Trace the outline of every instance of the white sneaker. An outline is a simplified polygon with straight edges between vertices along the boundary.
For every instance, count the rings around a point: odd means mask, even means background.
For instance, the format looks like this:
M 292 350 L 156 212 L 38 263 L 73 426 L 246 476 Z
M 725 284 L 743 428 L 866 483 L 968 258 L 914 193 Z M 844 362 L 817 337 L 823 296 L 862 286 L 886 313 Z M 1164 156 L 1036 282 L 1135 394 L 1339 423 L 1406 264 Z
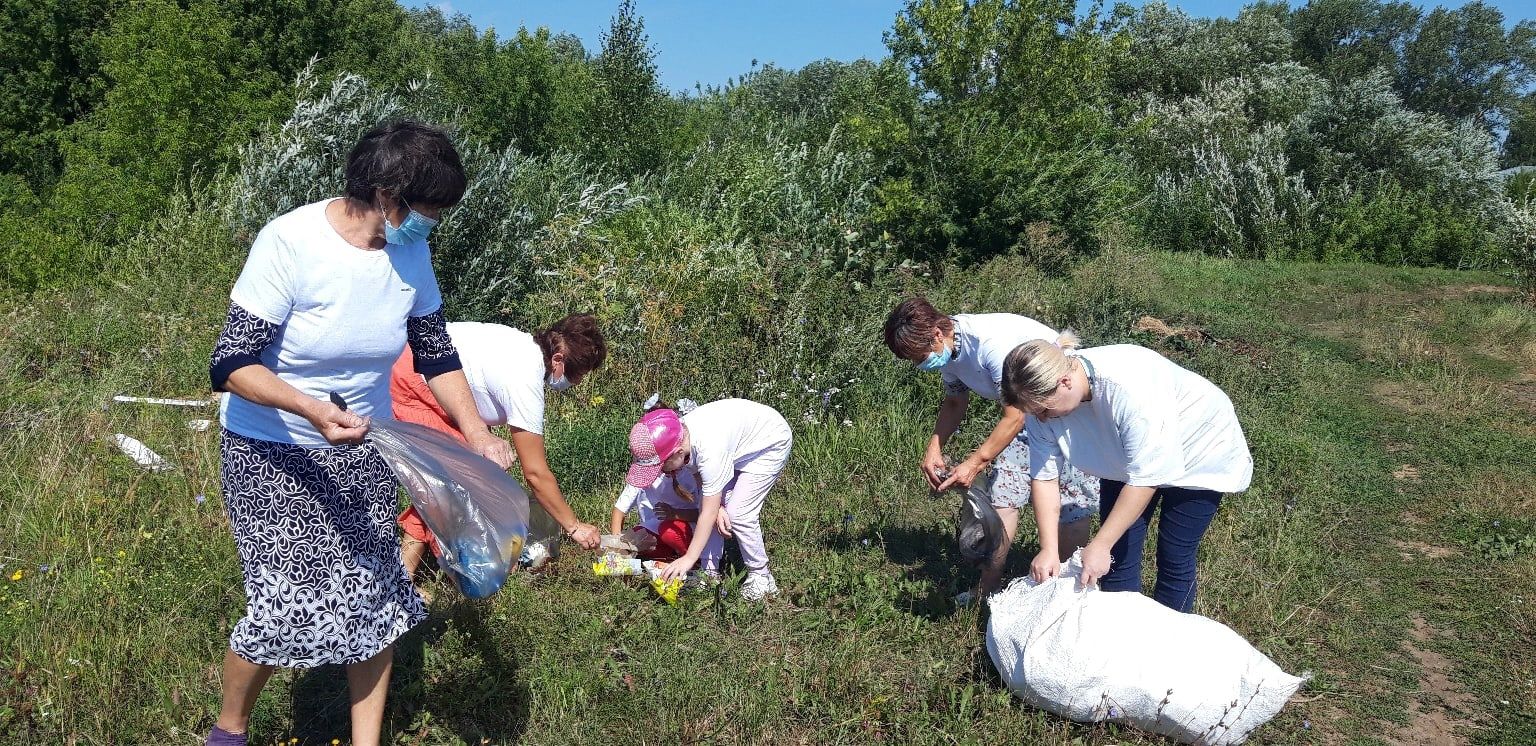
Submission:
M 775 578 L 770 574 L 750 574 L 741 587 L 741 594 L 744 599 L 751 601 L 761 601 L 768 596 L 777 595 L 779 590 Z

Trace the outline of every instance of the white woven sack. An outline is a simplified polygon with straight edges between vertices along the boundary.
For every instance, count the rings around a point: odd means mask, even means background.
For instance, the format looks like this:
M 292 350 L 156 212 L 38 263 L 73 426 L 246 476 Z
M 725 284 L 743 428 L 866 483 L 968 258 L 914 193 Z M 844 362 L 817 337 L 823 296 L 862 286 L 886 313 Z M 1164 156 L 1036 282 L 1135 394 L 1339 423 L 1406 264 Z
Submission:
M 1230 628 L 1209 618 L 1176 612 L 1139 593 L 1077 590 L 1082 561 L 1079 554 L 1064 566 L 1060 577 L 1038 585 L 1028 578 L 1017 580 L 990 598 L 987 644 L 992 660 L 1010 690 L 1029 704 L 1079 722 L 1117 721 L 1193 744 L 1238 744 L 1280 711 L 1305 680 L 1288 674 Z

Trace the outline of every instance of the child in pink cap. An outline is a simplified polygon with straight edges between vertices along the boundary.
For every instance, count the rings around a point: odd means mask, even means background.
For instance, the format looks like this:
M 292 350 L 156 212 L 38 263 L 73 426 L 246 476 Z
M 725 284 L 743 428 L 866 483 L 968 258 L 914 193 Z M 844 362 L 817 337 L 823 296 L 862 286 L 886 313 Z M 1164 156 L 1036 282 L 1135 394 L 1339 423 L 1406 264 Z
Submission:
M 633 461 L 625 481 L 636 488 L 650 488 L 663 473 L 674 475 L 690 469 L 703 495 L 697 500 L 699 515 L 687 552 L 663 571 L 664 579 L 683 578 L 701 562 L 718 562 L 720 537 L 735 537 L 749 574 L 741 589 L 744 598 L 756 601 L 778 592 L 777 584 L 769 569 L 759 518 L 766 496 L 787 463 L 793 437 L 786 419 L 771 407 L 745 399 L 726 399 L 705 404 L 682 416 L 670 409 L 657 409 L 646 413 L 630 432 L 629 441 Z M 704 571 L 718 571 L 718 567 L 704 566 Z

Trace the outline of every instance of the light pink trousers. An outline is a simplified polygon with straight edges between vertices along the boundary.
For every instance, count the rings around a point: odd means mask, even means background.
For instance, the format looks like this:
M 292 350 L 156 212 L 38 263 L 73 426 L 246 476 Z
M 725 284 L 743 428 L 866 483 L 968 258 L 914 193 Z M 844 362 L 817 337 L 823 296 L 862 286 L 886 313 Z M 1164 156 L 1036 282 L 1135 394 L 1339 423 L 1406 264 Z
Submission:
M 768 559 L 759 519 L 767 494 L 778 479 L 778 474 L 760 474 L 738 473 L 723 491 L 723 507 L 730 519 L 732 533 L 738 544 L 744 565 L 751 574 L 768 574 Z M 711 534 L 699 561 L 704 570 L 718 572 L 723 554 L 724 538 L 715 526 L 710 526 Z M 701 530 L 706 527 L 700 526 L 694 530 Z

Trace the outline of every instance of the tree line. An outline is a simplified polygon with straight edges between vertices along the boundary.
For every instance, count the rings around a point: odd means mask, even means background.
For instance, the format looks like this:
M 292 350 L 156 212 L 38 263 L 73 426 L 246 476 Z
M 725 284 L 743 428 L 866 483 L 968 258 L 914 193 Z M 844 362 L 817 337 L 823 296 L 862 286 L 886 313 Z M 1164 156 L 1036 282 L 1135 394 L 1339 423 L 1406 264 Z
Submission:
M 452 124 L 459 136 L 491 151 L 576 160 L 593 179 L 645 184 L 705 211 L 730 195 L 734 230 L 793 240 L 830 213 L 766 214 L 702 163 L 706 153 L 724 170 L 742 162 L 721 153 L 766 153 L 786 141 L 822 151 L 861 196 L 857 210 L 837 215 L 837 230 L 866 237 L 860 259 L 872 268 L 903 262 L 943 270 L 1015 253 L 1049 273 L 1096 253 L 1109 233 L 1155 248 L 1233 256 L 1485 267 L 1534 266 L 1530 196 L 1494 175 L 1500 167 L 1536 163 L 1536 20 L 1514 22 L 1481 1 L 1450 10 L 1377 0 L 1316 0 L 1303 5 L 1255 2 L 1233 18 L 1197 18 L 1163 5 L 1096 7 L 1081 15 L 1071 0 L 909 0 L 893 17 L 882 60 L 818 61 L 796 71 L 758 65 L 726 84 L 670 93 L 662 88 L 641 11 L 632 0 L 619 3 L 598 50 L 551 29 L 479 30 L 466 18 L 380 0 L 6 0 L 0 29 L 0 281 L 28 290 L 89 280 L 94 267 L 238 165 L 250 143 L 280 127 L 301 100 L 300 78 L 327 80 L 350 73 L 414 99 L 413 110 Z

